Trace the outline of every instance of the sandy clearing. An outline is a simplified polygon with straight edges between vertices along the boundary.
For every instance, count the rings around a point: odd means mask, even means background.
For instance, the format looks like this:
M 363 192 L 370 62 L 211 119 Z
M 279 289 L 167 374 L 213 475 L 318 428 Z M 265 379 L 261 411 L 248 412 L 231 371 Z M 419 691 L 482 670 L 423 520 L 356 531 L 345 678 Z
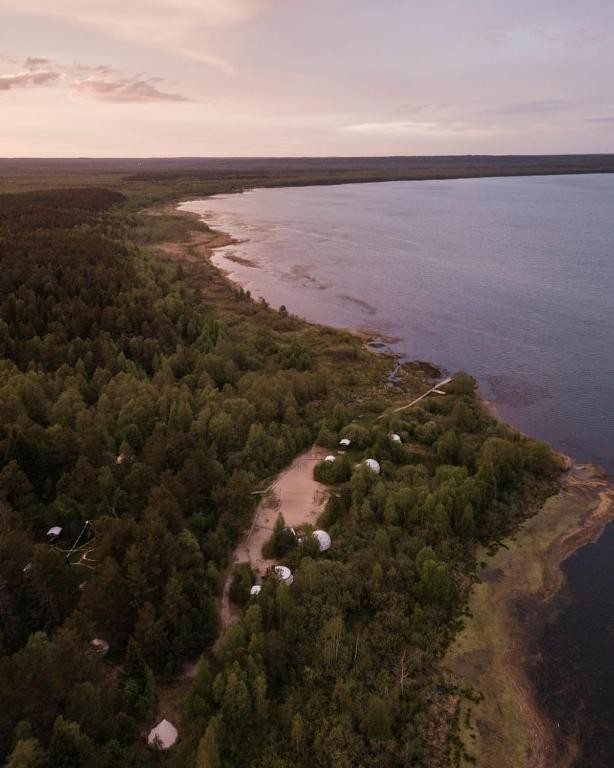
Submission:
M 282 515 L 288 527 L 294 527 L 305 523 L 314 525 L 321 513 L 328 497 L 328 489 L 313 478 L 314 467 L 325 457 L 327 451 L 315 446 L 298 456 L 289 467 L 280 473 L 256 509 L 251 529 L 239 543 L 234 553 L 233 564 L 248 562 L 259 575 L 263 576 L 274 561 L 263 559 L 262 548 L 271 536 L 278 514 Z
M 255 511 L 251 528 L 242 537 L 234 551 L 231 566 L 226 577 L 220 608 L 220 637 L 231 626 L 239 620 L 241 612 L 232 605 L 229 598 L 229 593 L 234 567 L 242 563 L 249 563 L 258 576 L 263 577 L 275 561 L 262 558 L 262 548 L 271 536 L 278 515 L 282 514 L 287 526 L 294 527 L 304 524 L 314 525 L 322 512 L 328 497 L 328 489 L 313 478 L 314 468 L 324 457 L 328 453 L 322 448 L 314 446 L 300 455 L 284 470 L 280 473 L 268 489 Z

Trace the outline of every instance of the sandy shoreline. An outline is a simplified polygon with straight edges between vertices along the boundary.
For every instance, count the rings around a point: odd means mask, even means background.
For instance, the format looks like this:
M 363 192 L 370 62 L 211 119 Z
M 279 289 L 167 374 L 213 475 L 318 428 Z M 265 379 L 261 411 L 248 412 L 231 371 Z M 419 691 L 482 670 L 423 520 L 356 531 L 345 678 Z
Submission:
M 242 242 L 230 234 L 219 230 L 210 229 L 206 232 L 194 231 L 190 240 L 185 242 L 170 242 L 161 244 L 156 247 L 174 260 L 180 260 L 196 262 L 204 259 L 209 261 L 231 285 L 238 289 L 245 289 L 245 287 L 228 268 L 221 265 L 213 260 L 216 251 Z M 368 349 L 375 353 L 383 352 L 395 357 L 399 356 L 389 347 L 399 342 L 400 338 L 386 334 L 372 327 L 362 327 L 358 328 L 344 327 L 336 330 L 342 330 L 360 338 Z M 200 214 L 180 209 L 176 205 L 164 207 L 165 213 L 194 219 L 206 224 L 204 217 Z M 255 261 L 234 255 L 223 254 L 224 259 L 255 269 L 261 269 L 260 265 Z M 432 367 L 435 376 L 440 374 L 441 369 L 429 362 L 420 362 L 425 367 Z M 310 321 L 304 320 L 313 325 L 318 325 Z
M 511 538 L 489 561 L 471 595 L 468 609 L 472 615 L 443 662 L 452 682 L 462 688 L 485 690 L 482 702 L 461 701 L 461 724 L 467 715 L 471 724 L 460 728 L 466 752 L 477 757 L 477 763 L 460 761 L 462 765 L 476 764 L 485 768 L 515 768 L 522 765 L 531 768 L 562 768 L 571 764 L 574 752 L 572 747 L 563 755 L 555 738 L 555 728 L 538 706 L 533 685 L 527 674 L 528 663 L 533 652 L 531 626 L 523 625 L 518 618 L 518 605 L 524 601 L 531 602 L 534 615 L 540 615 L 560 589 L 563 581 L 561 564 L 568 556 L 599 536 L 605 525 L 614 518 L 614 490 L 599 470 L 572 466 L 573 460 L 560 454 L 568 472 L 561 491 L 546 502 L 543 508 L 527 520 Z M 193 260 L 211 259 L 215 250 L 238 242 L 228 234 L 211 230 L 205 233 L 196 232 L 188 245 L 170 244 L 171 248 L 162 248 L 171 257 L 184 259 L 190 250 Z M 393 344 L 398 341 L 370 329 L 345 329 L 359 336 L 367 346 L 372 343 Z M 494 403 L 482 397 L 483 408 L 497 420 L 503 421 Z M 243 287 L 226 269 L 214 265 L 234 286 Z M 174 209 L 175 215 L 193 216 L 202 221 L 202 215 Z M 235 618 L 230 614 L 226 618 L 231 624 Z M 243 266 L 259 267 L 251 262 Z

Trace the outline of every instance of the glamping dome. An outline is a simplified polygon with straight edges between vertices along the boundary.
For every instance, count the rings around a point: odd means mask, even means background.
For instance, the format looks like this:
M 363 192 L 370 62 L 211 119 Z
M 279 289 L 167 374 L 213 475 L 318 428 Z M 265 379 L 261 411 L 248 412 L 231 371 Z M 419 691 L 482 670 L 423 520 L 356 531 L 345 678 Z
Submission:
M 314 530 L 312 536 L 317 540 L 320 552 L 323 552 L 329 549 L 331 545 L 331 538 L 329 534 L 325 531 L 321 530 Z
M 90 646 L 94 652 L 102 656 L 104 656 L 108 653 L 109 649 L 109 643 L 105 640 L 101 638 L 95 638 L 90 642 Z
M 148 744 L 159 749 L 167 750 L 173 746 L 177 740 L 178 734 L 177 729 L 168 720 L 164 719 L 160 723 L 151 730 L 148 736 Z
M 326 462 L 331 462 L 331 463 L 335 461 L 335 456 L 331 455 L 327 455 L 324 460 Z
M 63 527 L 55 525 L 51 527 L 46 534 L 49 541 L 52 542 L 56 541 L 60 537 L 62 533 Z
M 276 578 L 281 582 L 288 586 L 293 583 L 293 576 L 291 570 L 285 566 L 275 566 L 274 571 Z
M 344 438 L 339 441 L 339 445 L 343 448 L 345 448 L 349 447 L 351 443 L 350 439 L 346 438 Z
M 253 585 L 250 590 L 250 595 L 252 596 L 256 596 L 260 593 L 262 589 L 261 585 Z
M 374 459 L 370 458 L 365 460 L 364 465 L 373 472 L 380 475 L 380 464 Z
M 400 443 L 402 442 L 401 438 L 398 434 L 394 433 L 393 432 L 390 436 L 391 440 L 394 442 Z

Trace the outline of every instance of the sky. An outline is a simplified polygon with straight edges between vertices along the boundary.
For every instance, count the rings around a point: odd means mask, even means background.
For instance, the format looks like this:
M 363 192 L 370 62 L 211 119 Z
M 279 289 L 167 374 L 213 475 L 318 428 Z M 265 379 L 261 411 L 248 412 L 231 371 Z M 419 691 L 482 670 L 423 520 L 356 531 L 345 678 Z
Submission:
M 608 0 L 265 0 L 0 0 L 0 157 L 275 156 L 614 152 L 614 2 Z

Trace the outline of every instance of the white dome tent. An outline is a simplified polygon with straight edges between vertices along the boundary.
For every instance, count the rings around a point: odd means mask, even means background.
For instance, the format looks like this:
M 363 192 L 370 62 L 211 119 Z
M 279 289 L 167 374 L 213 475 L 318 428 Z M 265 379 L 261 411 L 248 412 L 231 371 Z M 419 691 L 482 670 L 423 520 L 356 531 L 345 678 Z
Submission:
M 274 573 L 277 579 L 282 583 L 288 586 L 293 583 L 293 575 L 290 569 L 285 566 L 279 565 L 274 567 Z
M 333 455 L 327 455 L 324 459 L 325 462 L 329 462 L 330 463 L 334 462 L 336 457 Z
M 370 470 L 376 474 L 380 474 L 380 466 L 379 462 L 374 459 L 370 458 L 365 460 L 364 465 Z
M 97 653 L 101 656 L 105 656 L 108 652 L 110 647 L 108 642 L 101 638 L 95 638 L 90 641 L 90 646 L 93 652 Z
M 172 747 L 175 743 L 177 741 L 178 735 L 177 729 L 168 720 L 164 719 L 150 731 L 148 738 L 148 744 L 162 750 L 166 750 Z
M 390 436 L 390 438 L 393 442 L 400 443 L 402 442 L 401 438 L 398 434 L 394 433 L 393 432 Z
M 254 596 L 254 597 L 259 595 L 262 589 L 261 585 L 256 584 L 251 587 L 250 592 L 250 596 Z
M 313 531 L 313 537 L 317 540 L 320 552 L 323 552 L 327 550 L 331 547 L 331 538 L 329 534 L 325 531 L 317 529 Z
M 351 444 L 351 440 L 347 438 L 344 438 L 339 441 L 339 445 L 343 448 L 348 448 Z

